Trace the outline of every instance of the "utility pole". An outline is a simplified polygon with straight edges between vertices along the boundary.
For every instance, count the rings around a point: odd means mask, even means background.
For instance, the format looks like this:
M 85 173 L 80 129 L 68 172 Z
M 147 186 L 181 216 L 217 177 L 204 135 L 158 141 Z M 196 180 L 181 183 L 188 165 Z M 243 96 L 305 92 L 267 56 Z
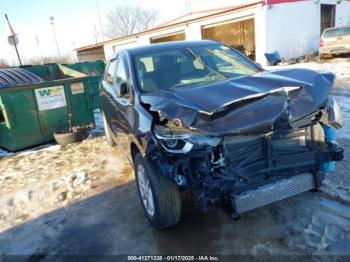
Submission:
M 38 36 L 35 36 L 36 41 L 36 45 L 37 45 L 40 57 L 41 63 L 42 64 L 44 64 L 43 59 L 42 53 L 41 50 Z
M 98 40 L 98 34 L 97 29 L 95 24 L 94 26 L 94 30 L 95 44 L 97 44 Z
M 54 17 L 52 16 L 49 17 L 50 25 L 52 25 L 53 33 L 56 46 L 58 57 L 59 59 L 60 57 L 60 52 L 57 40 L 55 28 Z
M 100 26 L 100 29 L 102 37 L 102 41 L 104 41 L 104 35 L 102 25 L 100 14 L 98 0 L 96 0 L 96 4 L 98 17 Z
M 14 46 L 20 66 L 22 66 L 21 58 L 20 57 L 17 47 L 17 45 L 19 41 L 17 35 L 14 31 L 7 16 L 7 14 L 5 14 L 5 17 L 7 21 L 9 27 L 10 33 L 9 37 L 8 35 L 8 40 L 9 44 Z

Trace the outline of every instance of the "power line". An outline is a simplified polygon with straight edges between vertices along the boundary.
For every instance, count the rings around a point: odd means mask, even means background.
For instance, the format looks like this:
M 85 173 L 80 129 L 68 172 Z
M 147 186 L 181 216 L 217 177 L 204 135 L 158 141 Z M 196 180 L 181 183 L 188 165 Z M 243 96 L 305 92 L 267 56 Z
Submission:
M 52 25 L 53 33 L 56 46 L 58 57 L 59 59 L 60 57 L 60 52 L 57 39 L 56 34 L 55 28 L 54 17 L 52 16 L 49 17 L 50 25 Z
M 96 0 L 97 13 L 99 21 L 101 34 L 102 36 L 102 41 L 104 41 L 104 35 L 102 25 L 101 19 L 100 15 L 99 6 L 98 0 Z

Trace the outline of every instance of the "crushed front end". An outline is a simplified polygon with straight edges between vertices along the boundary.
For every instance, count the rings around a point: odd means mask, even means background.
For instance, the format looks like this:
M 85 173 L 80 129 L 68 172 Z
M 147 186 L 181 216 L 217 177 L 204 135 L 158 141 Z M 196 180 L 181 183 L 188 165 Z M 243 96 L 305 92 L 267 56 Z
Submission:
M 175 135 L 167 129 L 157 127 L 155 131 L 159 143 L 158 147 L 153 147 L 152 157 L 153 162 L 157 164 L 163 174 L 175 180 L 180 187 L 189 189 L 198 198 L 201 207 L 205 210 L 212 206 L 221 207 L 235 217 L 240 213 L 274 202 L 308 190 L 317 189 L 322 183 L 325 173 L 325 165 L 332 161 L 340 161 L 343 157 L 343 150 L 333 141 L 327 142 L 323 126 L 320 122 L 319 116 L 314 115 L 294 125 L 294 127 L 290 126 L 259 135 L 241 135 L 217 137 L 206 137 L 190 131 L 183 133 L 179 132 Z
M 153 131 L 156 143 L 149 150 L 148 155 L 159 168 L 162 174 L 174 180 L 181 188 L 188 189 L 196 196 L 203 210 L 213 207 L 221 207 L 234 218 L 238 218 L 239 214 L 309 190 L 316 190 L 320 187 L 326 172 L 333 170 L 334 162 L 343 160 L 343 149 L 335 142 L 335 129 L 343 126 L 343 118 L 339 106 L 329 94 L 334 82 L 334 76 L 307 71 L 305 77 L 305 71 L 289 71 L 267 75 L 257 76 L 248 80 L 242 79 L 232 82 L 232 96 L 229 101 L 223 87 L 222 95 L 215 93 L 213 86 L 195 88 L 156 96 L 145 96 L 143 100 L 154 119 Z M 236 93 L 254 89 L 246 86 L 254 81 L 265 84 L 264 92 L 236 97 Z M 196 107 L 199 103 L 187 104 L 183 102 L 195 98 L 205 91 L 210 93 L 206 109 Z M 294 86 L 296 80 L 290 81 L 291 77 L 296 77 L 299 72 L 305 79 L 299 86 Z M 277 88 L 273 85 L 281 82 L 281 74 L 289 88 Z M 213 102 L 209 98 L 215 96 L 217 100 Z M 178 108 L 176 101 L 181 103 Z M 222 86 L 216 86 L 219 91 Z

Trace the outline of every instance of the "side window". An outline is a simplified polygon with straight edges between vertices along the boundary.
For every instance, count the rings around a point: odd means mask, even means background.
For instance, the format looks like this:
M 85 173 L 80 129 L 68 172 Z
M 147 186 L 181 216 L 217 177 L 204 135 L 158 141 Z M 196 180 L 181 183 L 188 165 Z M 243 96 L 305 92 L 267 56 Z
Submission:
M 118 97 L 119 96 L 127 96 L 129 93 L 129 88 L 128 81 L 129 75 L 126 60 L 122 57 L 118 59 L 118 63 L 115 76 L 116 79 L 115 84 L 113 87 L 114 90 Z
M 114 77 L 117 64 L 117 59 L 114 59 L 110 61 L 107 68 L 105 76 L 105 80 L 111 84 L 113 84 L 113 77 Z
M 127 82 L 127 68 L 126 64 L 125 59 L 121 58 L 119 61 L 116 74 L 116 84 L 124 83 Z
M 4 113 L 2 108 L 0 106 L 0 124 L 3 123 L 5 123 L 5 118 Z

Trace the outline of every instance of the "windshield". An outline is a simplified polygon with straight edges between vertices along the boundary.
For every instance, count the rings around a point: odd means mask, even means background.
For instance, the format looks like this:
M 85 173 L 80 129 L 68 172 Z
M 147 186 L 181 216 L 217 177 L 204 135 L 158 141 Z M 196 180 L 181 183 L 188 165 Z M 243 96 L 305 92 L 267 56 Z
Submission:
M 152 53 L 134 57 L 134 64 L 136 68 L 136 74 L 139 86 L 143 92 L 151 92 L 163 89 L 172 89 L 181 88 L 192 85 L 201 85 L 213 82 L 221 81 L 232 78 L 254 74 L 262 70 L 256 64 L 235 50 L 223 45 L 217 44 L 213 45 L 186 48 L 187 47 Z
M 350 35 L 350 27 L 345 27 L 341 28 L 327 29 L 326 29 L 323 34 L 323 37 L 327 38 L 328 37 L 336 37 L 346 35 Z

